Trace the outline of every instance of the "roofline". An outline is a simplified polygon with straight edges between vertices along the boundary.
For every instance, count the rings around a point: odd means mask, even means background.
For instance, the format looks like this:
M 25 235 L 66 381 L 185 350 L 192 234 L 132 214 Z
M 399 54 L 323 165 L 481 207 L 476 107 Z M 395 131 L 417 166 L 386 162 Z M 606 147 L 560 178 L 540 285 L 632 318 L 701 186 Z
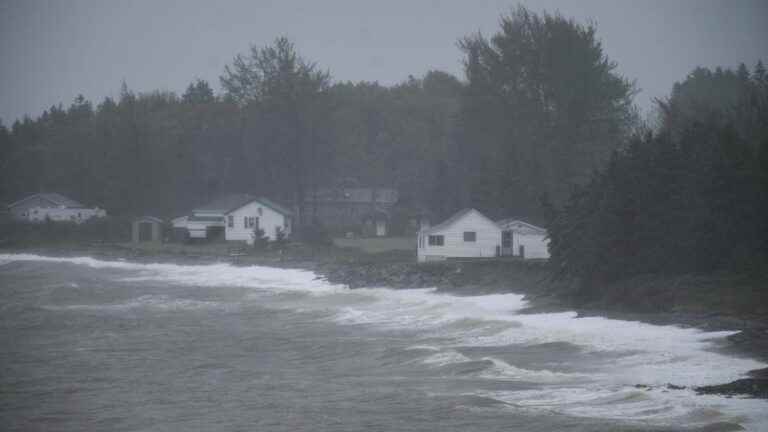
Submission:
M 276 212 L 281 214 L 285 216 L 292 216 L 293 212 L 290 211 L 286 212 L 275 207 L 275 205 L 272 205 L 263 201 L 264 198 L 255 198 L 251 200 L 236 207 L 224 212 L 223 215 L 227 215 L 244 207 L 253 203 L 254 202 L 258 202 L 264 206 L 269 208 Z
M 542 231 L 546 233 L 548 229 L 534 225 L 519 219 L 504 219 L 496 222 L 496 224 L 500 226 L 503 224 L 520 223 L 528 227 L 538 231 Z
M 465 215 L 470 213 L 475 212 L 490 223 L 498 228 L 498 224 L 486 216 L 478 210 L 474 208 L 467 208 L 458 211 L 441 223 L 433 226 L 420 232 L 426 234 L 430 234 L 439 231 L 443 230 L 453 225 Z M 464 212 L 459 218 L 458 214 Z M 456 220 L 450 220 L 456 216 Z M 444 224 L 450 221 L 447 225 L 442 226 Z
M 7 206 L 9 208 L 38 196 L 43 199 L 56 205 L 60 205 L 59 204 L 49 199 L 44 197 L 42 193 L 35 193 L 12 203 Z
M 80 202 L 68 197 L 58 193 L 46 193 L 38 192 L 16 201 L 6 206 L 10 209 L 10 208 L 31 199 L 39 196 L 40 198 L 60 207 L 75 209 L 82 209 L 89 208 Z M 60 203 L 54 201 L 44 196 L 48 194 L 54 194 L 62 196 L 62 197 L 79 204 L 78 206 L 63 205 Z

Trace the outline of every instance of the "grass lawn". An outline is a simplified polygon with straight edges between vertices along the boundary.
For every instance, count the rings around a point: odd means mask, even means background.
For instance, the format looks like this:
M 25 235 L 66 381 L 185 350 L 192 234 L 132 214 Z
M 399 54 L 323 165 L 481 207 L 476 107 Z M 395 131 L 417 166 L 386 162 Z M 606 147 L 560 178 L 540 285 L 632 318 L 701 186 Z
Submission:
M 338 247 L 359 249 L 366 253 L 378 253 L 396 251 L 415 251 L 417 246 L 416 236 L 410 237 L 391 237 L 369 238 L 356 238 L 352 239 L 344 238 L 334 238 L 333 243 Z

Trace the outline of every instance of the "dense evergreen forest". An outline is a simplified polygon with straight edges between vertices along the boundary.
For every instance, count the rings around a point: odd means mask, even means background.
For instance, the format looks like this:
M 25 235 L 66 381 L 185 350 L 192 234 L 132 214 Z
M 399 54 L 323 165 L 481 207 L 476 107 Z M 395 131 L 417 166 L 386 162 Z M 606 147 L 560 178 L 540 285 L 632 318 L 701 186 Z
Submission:
M 764 276 L 768 265 L 768 77 L 762 63 L 758 63 L 751 74 L 743 64 L 736 70 L 697 68 L 682 82 L 675 85 L 669 98 L 658 102 L 660 117 L 656 130 L 637 135 L 630 139 L 627 146 L 615 152 L 603 169 L 594 172 L 588 183 L 576 189 L 550 225 L 552 261 L 562 276 L 582 277 L 589 286 L 642 274 L 706 273 L 719 270 Z
M 217 95 L 207 81 L 195 80 L 180 97 L 172 92 L 135 92 L 124 83 L 117 99 L 107 98 L 96 104 L 78 96 L 69 106 L 55 105 L 34 119 L 26 117 L 6 126 L 0 122 L 0 202 L 10 202 L 35 191 L 61 192 L 85 203 L 102 206 L 114 215 L 176 216 L 222 192 L 261 193 L 290 205 L 298 203 L 314 188 L 353 178 L 361 185 L 398 188 L 402 204 L 429 208 L 439 218 L 470 205 L 493 217 L 517 216 L 550 226 L 552 260 L 561 276 L 611 280 L 644 273 L 702 271 L 766 267 L 768 252 L 768 77 L 762 64 L 730 70 L 698 68 L 673 87 L 670 97 L 657 101 L 658 124 L 642 125 L 633 103 L 636 84 L 616 72 L 616 64 L 606 56 L 594 25 L 584 25 L 557 14 L 536 14 L 520 6 L 501 18 L 499 30 L 489 37 L 478 34 L 462 37 L 457 45 L 466 70 L 462 78 L 437 70 L 387 87 L 374 82 L 334 82 L 331 72 L 299 54 L 290 41 L 283 37 L 235 57 L 220 75 L 222 92 Z
M 177 215 L 221 192 L 263 193 L 287 204 L 299 203 L 312 187 L 355 178 L 361 185 L 396 187 L 404 204 L 430 208 L 440 217 L 471 204 L 495 216 L 518 215 L 541 219 L 541 200 L 561 203 L 572 185 L 583 181 L 621 142 L 631 128 L 634 114 L 631 101 L 635 86 L 615 72 L 616 65 L 605 56 L 593 26 L 585 26 L 558 15 L 538 15 L 520 7 L 501 20 L 501 28 L 489 38 L 474 34 L 459 41 L 457 55 L 463 54 L 467 72 L 463 80 L 437 70 L 390 87 L 368 82 L 334 82 L 329 72 L 298 54 L 289 40 L 282 38 L 236 57 L 221 74 L 222 93 L 216 95 L 207 81 L 194 81 L 181 96 L 168 92 L 134 92 L 124 83 L 118 99 L 106 98 L 96 105 L 80 96 L 67 107 L 55 105 L 38 117 L 16 120 L 8 129 L 0 125 L 1 201 L 9 202 L 34 191 L 56 191 L 89 204 L 98 204 L 114 215 L 152 214 L 162 216 Z

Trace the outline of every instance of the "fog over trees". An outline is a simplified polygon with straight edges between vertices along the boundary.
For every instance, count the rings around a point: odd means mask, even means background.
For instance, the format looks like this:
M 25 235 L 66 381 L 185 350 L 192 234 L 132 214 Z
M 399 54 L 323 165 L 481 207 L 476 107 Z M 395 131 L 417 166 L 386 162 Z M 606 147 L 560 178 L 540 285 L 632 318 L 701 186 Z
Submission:
M 602 47 L 597 29 L 556 14 L 536 14 L 520 6 L 501 19 L 499 29 L 492 35 L 469 34 L 456 43 L 466 71 L 461 78 L 436 70 L 389 87 L 373 82 L 333 82 L 333 67 L 297 52 L 290 40 L 282 37 L 235 57 L 220 76 L 223 93 L 215 95 L 208 81 L 192 81 L 183 95 L 159 91 L 137 92 L 124 82 L 119 97 L 94 103 L 79 97 L 68 106 L 54 105 L 35 119 L 28 117 L 0 127 L 0 201 L 8 202 L 37 191 L 57 191 L 86 203 L 100 205 L 116 215 L 176 216 L 222 192 L 245 192 L 267 195 L 288 205 L 299 203 L 312 189 L 350 177 L 367 186 L 397 187 L 403 204 L 428 207 L 439 217 L 471 205 L 494 217 L 516 216 L 551 226 L 553 260 L 563 275 L 597 274 L 607 279 L 650 271 L 682 271 L 729 267 L 747 255 L 754 264 L 766 256 L 768 164 L 766 71 L 762 64 L 735 70 L 697 68 L 675 85 L 668 98 L 658 101 L 659 122 L 651 130 L 641 124 L 632 100 L 638 88 L 631 79 L 620 75 Z

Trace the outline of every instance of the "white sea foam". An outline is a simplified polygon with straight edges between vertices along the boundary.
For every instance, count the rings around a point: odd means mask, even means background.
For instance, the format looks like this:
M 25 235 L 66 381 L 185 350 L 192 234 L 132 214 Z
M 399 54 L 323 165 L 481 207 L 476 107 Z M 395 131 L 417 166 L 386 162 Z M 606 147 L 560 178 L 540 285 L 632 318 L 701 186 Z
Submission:
M 238 305 L 219 302 L 173 298 L 165 295 L 145 295 L 140 297 L 123 302 L 102 304 L 53 305 L 43 306 L 43 308 L 51 310 L 74 310 L 97 311 L 123 311 L 137 309 L 149 309 L 161 311 L 183 311 L 205 309 L 214 309 L 235 310 Z
M 755 360 L 728 356 L 711 351 L 714 342 L 733 332 L 707 332 L 695 329 L 594 317 L 578 318 L 574 312 L 521 315 L 520 310 L 528 306 L 521 295 L 507 294 L 461 297 L 442 294 L 433 289 L 401 290 L 366 288 L 352 290 L 317 279 L 317 275 L 309 271 L 258 267 L 236 267 L 225 263 L 205 265 L 145 264 L 97 260 L 89 257 L 54 258 L 31 255 L 0 255 L 0 262 L 21 261 L 39 261 L 68 263 L 96 268 L 134 270 L 132 275 L 117 274 L 125 282 L 157 281 L 170 284 L 211 287 L 242 287 L 255 289 L 242 301 L 256 301 L 263 307 L 286 308 L 310 312 L 320 311 L 339 324 L 365 324 L 373 329 L 411 331 L 417 346 L 420 337 L 431 347 L 421 361 L 428 366 L 441 366 L 470 361 L 490 361 L 494 365 L 479 372 L 480 378 L 542 383 L 544 388 L 477 395 L 493 397 L 525 409 L 542 409 L 574 415 L 667 422 L 697 422 L 695 413 L 709 409 L 719 421 L 737 420 L 747 414 L 753 424 L 768 425 L 768 418 L 755 413 L 768 412 L 768 404 L 761 400 L 726 399 L 718 396 L 698 396 L 689 391 L 665 391 L 666 383 L 689 386 L 725 383 L 743 377 L 746 371 L 767 366 Z M 475 358 L 456 350 L 465 346 L 481 350 L 494 347 L 520 348 L 553 342 L 574 344 L 584 353 L 604 354 L 610 361 L 593 364 L 585 372 L 563 373 L 529 368 L 482 354 Z M 156 296 L 115 307 L 148 307 L 169 310 L 213 306 L 194 303 L 176 303 L 173 299 Z M 650 384 L 655 390 L 645 391 L 634 388 L 635 384 Z

